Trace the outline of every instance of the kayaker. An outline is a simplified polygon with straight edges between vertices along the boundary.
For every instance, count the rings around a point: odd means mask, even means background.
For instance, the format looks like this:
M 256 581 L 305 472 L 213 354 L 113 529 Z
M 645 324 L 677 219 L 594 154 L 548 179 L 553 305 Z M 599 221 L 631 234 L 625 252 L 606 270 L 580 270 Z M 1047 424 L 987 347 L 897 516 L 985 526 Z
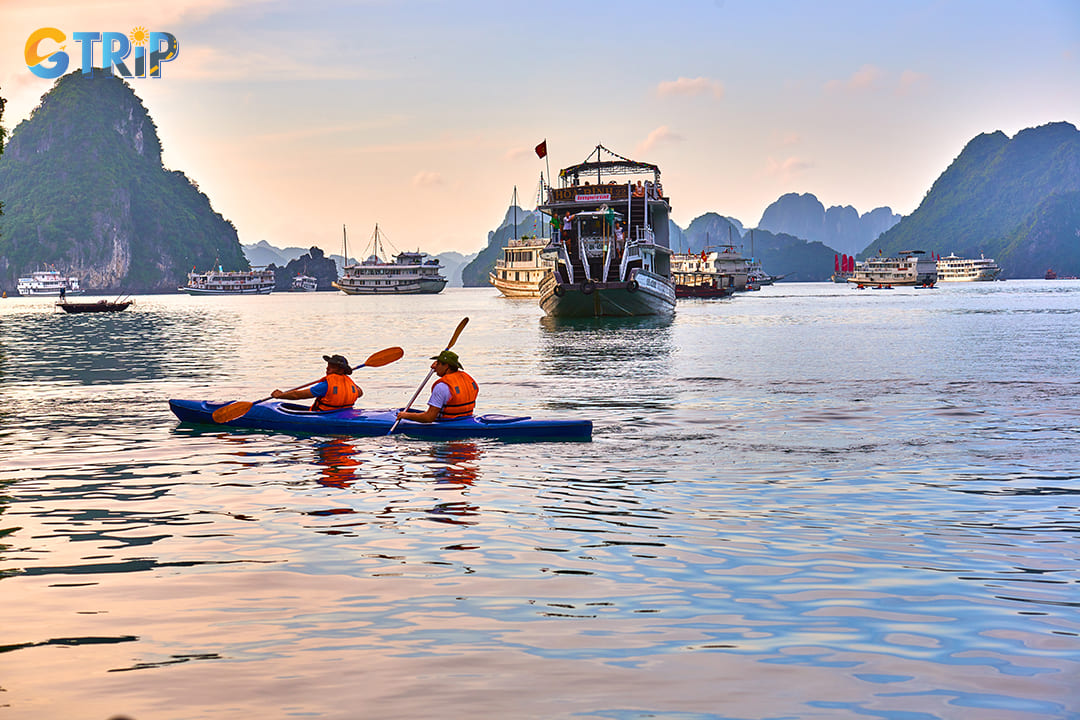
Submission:
M 449 350 L 445 350 L 438 355 L 431 358 L 433 362 L 431 368 L 439 377 L 432 387 L 427 409 L 423 412 L 404 410 L 397 414 L 398 420 L 410 420 L 423 423 L 455 419 L 472 415 L 478 391 L 478 387 L 474 379 L 463 371 L 457 354 Z
M 341 355 L 323 356 L 327 364 L 325 379 L 309 387 L 286 392 L 275 389 L 271 394 L 275 399 L 294 400 L 317 398 L 310 409 L 317 411 L 339 410 L 352 407 L 356 400 L 363 395 L 362 389 L 349 378 L 353 371 L 347 359 Z

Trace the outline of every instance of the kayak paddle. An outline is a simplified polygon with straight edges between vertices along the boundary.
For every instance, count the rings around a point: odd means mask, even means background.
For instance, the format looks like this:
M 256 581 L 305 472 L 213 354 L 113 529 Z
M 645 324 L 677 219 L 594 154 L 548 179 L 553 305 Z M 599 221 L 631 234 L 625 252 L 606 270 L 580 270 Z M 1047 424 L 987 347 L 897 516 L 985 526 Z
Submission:
M 465 317 L 458 325 L 449 342 L 445 349 L 448 350 L 452 348 L 465 326 L 468 322 L 469 318 Z M 407 411 L 418 396 L 435 370 L 432 367 L 404 409 Z M 393 433 L 400 421 L 399 417 L 391 427 L 387 434 L 388 435 Z
M 226 423 L 241 417 L 251 410 L 254 405 L 273 399 L 273 395 L 253 402 L 245 401 L 236 401 L 215 410 L 212 414 L 212 419 L 218 423 Z M 404 353 L 401 347 L 391 347 L 376 352 L 369 356 L 365 362 L 352 368 L 354 371 L 366 366 L 375 367 L 384 366 L 401 358 Z M 325 375 L 324 377 L 292 389 L 286 392 L 291 392 L 305 388 L 325 380 Z

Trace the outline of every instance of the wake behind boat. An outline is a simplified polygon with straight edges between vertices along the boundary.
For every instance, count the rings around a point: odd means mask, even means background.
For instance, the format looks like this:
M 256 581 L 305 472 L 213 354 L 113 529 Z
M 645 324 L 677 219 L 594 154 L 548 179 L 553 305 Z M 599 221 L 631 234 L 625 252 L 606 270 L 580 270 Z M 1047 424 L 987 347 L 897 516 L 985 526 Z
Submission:
M 168 405 L 179 421 L 233 428 L 353 436 L 376 436 L 387 435 L 396 422 L 397 410 L 348 408 L 343 410 L 316 412 L 304 406 L 281 400 L 273 400 L 256 404 L 243 416 L 223 424 L 213 421 L 213 412 L 229 404 L 195 400 L 171 399 Z M 424 439 L 443 440 L 470 438 L 490 438 L 509 441 L 587 441 L 591 439 L 592 422 L 588 420 L 568 419 L 535 419 L 530 417 L 488 414 L 428 423 L 405 420 L 396 423 L 395 433 Z
M 598 145 L 586 161 L 560 171 L 561 188 L 547 187 L 547 200 L 539 208 L 550 215 L 556 228 L 549 249 L 556 253 L 556 266 L 540 283 L 540 305 L 547 315 L 558 317 L 580 317 L 673 315 L 676 301 L 672 275 L 669 230 L 670 207 L 659 183 L 660 170 L 656 165 L 629 160 Z M 615 159 L 603 159 L 602 152 Z
M 345 265 L 341 276 L 332 285 L 349 295 L 400 294 L 436 294 L 442 291 L 448 282 L 440 273 L 441 265 L 437 259 L 424 260 L 428 254 L 420 252 L 398 252 L 392 261 L 388 260 L 383 246 L 382 235 L 377 224 L 370 245 L 371 255 L 359 264 Z M 342 257 L 348 258 L 347 243 Z M 343 227 L 343 244 L 345 239 Z

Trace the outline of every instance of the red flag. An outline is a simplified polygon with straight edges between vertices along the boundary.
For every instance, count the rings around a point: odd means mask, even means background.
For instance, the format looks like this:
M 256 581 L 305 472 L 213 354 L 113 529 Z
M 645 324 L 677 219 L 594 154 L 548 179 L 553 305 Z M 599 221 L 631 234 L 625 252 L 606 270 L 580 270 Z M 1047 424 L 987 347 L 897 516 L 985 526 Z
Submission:
M 535 147 L 535 151 L 539 159 L 540 158 L 544 158 L 547 154 L 546 139 Z

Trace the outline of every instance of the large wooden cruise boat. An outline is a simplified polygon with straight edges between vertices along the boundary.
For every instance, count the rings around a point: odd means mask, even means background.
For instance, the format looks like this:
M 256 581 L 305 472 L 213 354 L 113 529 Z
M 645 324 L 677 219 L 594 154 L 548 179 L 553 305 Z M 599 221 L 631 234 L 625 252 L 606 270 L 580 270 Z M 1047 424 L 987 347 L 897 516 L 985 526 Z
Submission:
M 554 268 L 554 253 L 544 253 L 549 238 L 533 236 L 517 237 L 517 190 L 515 186 L 512 201 L 515 235 L 502 250 L 502 256 L 497 259 L 493 271 L 489 273 L 489 282 L 504 296 L 510 298 L 535 298 L 540 296 L 540 283 L 546 273 Z
M 854 271 L 847 281 L 859 288 L 885 288 L 901 286 L 933 287 L 937 281 L 937 263 L 932 257 L 924 257 L 926 251 L 918 250 L 900 252 L 897 257 L 874 257 L 857 264 Z
M 223 271 L 220 266 L 217 270 L 199 273 L 195 272 L 188 273 L 188 284 L 177 289 L 192 295 L 225 295 L 268 294 L 275 289 L 275 275 L 273 270 L 258 267 L 247 271 Z
M 992 259 L 987 259 L 981 256 L 977 259 L 969 259 L 950 254 L 949 256 L 937 258 L 936 266 L 939 282 L 991 281 L 996 280 L 1002 269 Z
M 345 266 L 341 276 L 332 285 L 349 295 L 398 294 L 435 294 L 441 292 L 447 284 L 447 279 L 440 274 L 441 265 L 437 259 L 424 260 L 428 254 L 420 252 L 400 252 L 394 256 L 393 261 L 387 261 L 380 232 L 377 224 L 370 245 L 371 255 L 360 263 Z M 343 257 L 348 258 L 347 247 Z
M 535 298 L 540 296 L 540 284 L 545 274 L 554 268 L 554 259 L 550 255 L 546 256 L 544 251 L 548 244 L 548 238 L 528 237 L 514 238 L 504 247 L 502 257 L 496 260 L 495 268 L 489 275 L 489 281 L 504 297 L 517 298 Z
M 656 165 L 629 160 L 598 145 L 585 162 L 561 170 L 559 187 L 547 187 L 546 201 L 538 207 L 551 216 L 555 228 L 550 249 L 555 252 L 555 268 L 544 276 L 540 286 L 540 305 L 547 315 L 559 317 L 579 317 L 673 315 L 676 301 L 672 275 L 669 230 L 670 206 L 660 184 L 660 170 Z

